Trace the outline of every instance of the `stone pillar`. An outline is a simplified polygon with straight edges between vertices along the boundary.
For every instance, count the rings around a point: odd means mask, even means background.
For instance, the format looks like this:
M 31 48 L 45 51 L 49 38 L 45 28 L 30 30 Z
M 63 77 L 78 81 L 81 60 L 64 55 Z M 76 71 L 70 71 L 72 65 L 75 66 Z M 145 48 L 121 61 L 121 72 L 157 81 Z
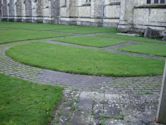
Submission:
M 15 13 L 15 8 L 14 10 L 15 6 L 15 2 L 14 4 L 15 0 L 10 0 L 9 3 L 9 21 L 14 21 Z
M 43 0 L 38 0 L 37 3 L 37 22 L 43 22 Z
M 51 13 L 52 23 L 54 23 L 58 24 L 59 23 L 60 9 L 60 0 L 51 0 Z
M 105 1 L 103 0 L 91 0 L 91 17 L 93 21 L 93 24 L 92 25 L 98 26 L 102 26 L 103 25 L 104 11 L 104 5 Z
M 25 21 L 28 22 L 32 22 L 32 0 L 25 0 L 25 14 L 26 18 Z
M 119 30 L 123 32 L 131 31 L 129 30 L 132 28 L 133 22 L 133 14 L 134 6 L 138 5 L 137 4 L 137 0 L 121 0 L 121 4 L 120 17 L 120 21 L 118 27 Z
M 78 16 L 77 5 L 77 0 L 70 0 L 69 5 L 69 17 L 72 17 L 73 18 Z
M 22 11 L 22 15 L 21 15 L 23 23 L 26 19 L 25 15 L 26 17 L 25 5 L 25 1 L 23 0 L 21 0 Z
M 157 117 L 157 122 L 159 123 L 166 124 L 166 63 L 165 66 L 163 77 L 162 85 L 160 98 L 158 110 Z
M 78 2 L 78 0 L 68 0 L 67 3 L 67 7 L 66 12 L 67 10 L 67 15 L 69 18 L 69 24 L 77 24 L 78 12 L 79 14 L 78 10 L 78 6 L 77 8 Z
M 17 0 L 14 0 L 14 6 L 13 4 L 14 8 L 14 19 L 16 22 L 17 18 L 17 9 L 16 11 L 17 4 Z
M 43 21 L 44 23 L 48 23 L 51 22 L 51 1 L 45 0 L 43 0 Z
M 4 4 L 4 15 L 7 20 L 8 20 L 9 14 L 9 0 L 3 0 Z
M 16 3 L 16 17 L 17 15 L 16 21 L 19 21 L 20 23 L 22 16 L 21 18 L 22 14 L 22 1 L 21 0 L 17 0 Z
M 7 0 L 3 0 L 2 12 L 4 13 L 2 13 L 3 19 L 3 20 L 7 20 L 8 16 L 8 1 Z
M 37 1 L 36 0 L 32 0 L 32 22 L 36 22 L 37 18 Z

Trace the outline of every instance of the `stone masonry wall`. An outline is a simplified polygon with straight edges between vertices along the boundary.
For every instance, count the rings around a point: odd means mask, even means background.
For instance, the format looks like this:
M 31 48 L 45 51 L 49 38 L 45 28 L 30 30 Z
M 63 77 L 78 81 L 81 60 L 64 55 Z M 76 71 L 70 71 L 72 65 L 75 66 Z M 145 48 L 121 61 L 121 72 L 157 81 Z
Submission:
M 154 28 L 160 30 L 166 30 L 166 3 L 162 5 L 153 5 L 155 4 L 149 5 L 147 4 L 147 0 L 0 0 L 0 14 L 1 20 L 17 21 L 38 22 L 50 23 L 69 24 L 99 26 L 116 27 L 125 32 L 135 29 L 143 30 L 148 27 Z
M 17 0 L 15 4 L 16 4 L 16 13 L 18 17 L 21 17 L 22 15 L 22 4 L 21 0 Z

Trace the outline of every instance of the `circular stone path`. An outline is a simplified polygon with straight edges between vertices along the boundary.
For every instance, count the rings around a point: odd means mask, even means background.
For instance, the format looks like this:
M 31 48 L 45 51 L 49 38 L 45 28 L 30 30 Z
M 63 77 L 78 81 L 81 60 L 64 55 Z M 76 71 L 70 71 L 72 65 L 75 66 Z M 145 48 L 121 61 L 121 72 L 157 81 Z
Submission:
M 157 108 L 162 76 L 148 77 L 128 77 L 124 78 L 104 77 L 95 76 L 79 75 L 60 72 L 43 69 L 38 68 L 22 64 L 13 60 L 5 55 L 6 49 L 7 51 L 10 47 L 23 43 L 12 43 L 10 44 L 6 44 L 0 45 L 0 73 L 30 81 L 43 84 L 60 85 L 65 86 L 64 95 L 64 100 L 57 110 L 55 111 L 54 118 L 51 123 L 53 125 L 156 125 L 155 120 L 154 122 Z

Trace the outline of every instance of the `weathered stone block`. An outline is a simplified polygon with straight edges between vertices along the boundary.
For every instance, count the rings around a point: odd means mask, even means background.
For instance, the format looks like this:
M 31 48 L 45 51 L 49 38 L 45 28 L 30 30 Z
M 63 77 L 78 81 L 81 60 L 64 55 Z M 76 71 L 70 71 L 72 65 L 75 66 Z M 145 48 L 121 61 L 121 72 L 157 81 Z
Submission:
M 151 38 L 160 38 L 161 36 L 161 35 L 160 31 L 150 28 L 147 28 L 144 33 L 144 37 Z
M 163 38 L 161 39 L 164 41 L 166 41 L 166 32 L 165 30 L 162 34 Z

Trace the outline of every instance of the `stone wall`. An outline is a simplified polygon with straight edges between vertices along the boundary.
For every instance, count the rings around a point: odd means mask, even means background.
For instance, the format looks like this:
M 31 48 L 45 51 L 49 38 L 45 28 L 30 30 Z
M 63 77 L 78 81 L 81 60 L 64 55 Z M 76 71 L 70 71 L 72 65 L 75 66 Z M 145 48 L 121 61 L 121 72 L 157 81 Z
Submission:
M 103 25 L 106 26 L 110 26 L 117 27 L 119 23 L 120 16 L 121 2 L 120 0 L 107 0 L 105 1 L 104 12 L 104 21 Z
M 0 0 L 1 2 L 0 12 L 2 20 L 9 20 L 33 22 L 55 23 L 66 24 L 86 25 L 97 26 L 117 27 L 121 30 L 125 32 L 130 31 L 134 29 L 144 30 L 145 28 L 149 27 L 161 30 L 165 30 L 166 26 L 166 3 L 162 5 L 153 5 L 155 4 L 150 5 L 146 4 L 147 0 L 88 0 L 73 0 Z
M 134 22 L 132 23 L 134 23 L 134 27 L 140 29 L 144 29 L 148 27 L 150 27 L 154 29 L 164 30 L 166 27 L 166 9 L 160 8 L 152 8 L 148 7 L 150 8 L 137 7 L 139 8 L 135 8 L 134 11 L 133 18 Z

